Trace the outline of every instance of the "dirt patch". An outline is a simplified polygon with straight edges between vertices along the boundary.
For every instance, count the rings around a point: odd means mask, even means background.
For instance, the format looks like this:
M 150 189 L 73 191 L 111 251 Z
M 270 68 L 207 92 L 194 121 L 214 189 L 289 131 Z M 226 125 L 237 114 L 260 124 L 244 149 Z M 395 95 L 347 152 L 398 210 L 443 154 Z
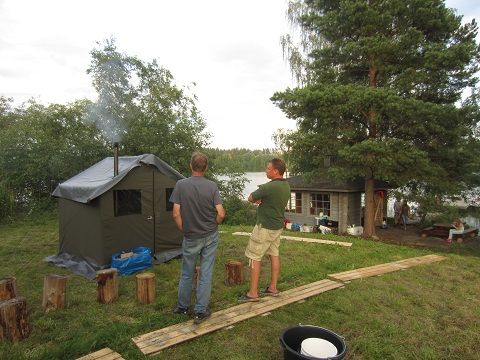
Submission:
M 468 236 L 463 239 L 461 243 L 456 242 L 452 244 L 445 243 L 445 238 L 426 236 L 428 237 L 422 237 L 422 231 L 421 227 L 409 225 L 405 231 L 402 227 L 391 226 L 386 229 L 378 227 L 375 230 L 379 241 L 386 243 L 416 247 L 422 247 L 434 249 L 440 249 L 445 250 L 454 246 L 459 246 L 480 251 L 480 236 L 472 237 Z

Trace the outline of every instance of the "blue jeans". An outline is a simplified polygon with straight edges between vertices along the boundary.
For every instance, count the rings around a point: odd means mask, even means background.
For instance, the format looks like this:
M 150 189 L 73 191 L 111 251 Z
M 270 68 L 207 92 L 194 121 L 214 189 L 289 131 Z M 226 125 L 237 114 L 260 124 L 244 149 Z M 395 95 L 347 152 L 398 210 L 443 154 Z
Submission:
M 206 311 L 210 299 L 212 284 L 212 279 L 217 247 L 218 247 L 218 231 L 204 238 L 194 240 L 184 237 L 182 245 L 182 273 L 178 288 L 178 306 L 182 308 L 188 308 L 192 293 L 192 287 L 196 269 L 197 260 L 200 256 L 200 277 L 196 292 L 196 300 L 194 308 L 194 312 L 202 312 Z

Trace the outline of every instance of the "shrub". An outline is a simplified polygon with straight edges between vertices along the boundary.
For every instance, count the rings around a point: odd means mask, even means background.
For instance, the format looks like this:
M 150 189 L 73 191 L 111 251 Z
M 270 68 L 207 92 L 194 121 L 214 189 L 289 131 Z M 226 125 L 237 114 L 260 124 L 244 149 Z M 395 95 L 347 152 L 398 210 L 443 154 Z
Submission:
M 0 182 L 0 220 L 4 219 L 12 215 L 13 213 L 14 202 L 12 193 L 11 193 L 3 182 Z
M 224 206 L 226 213 L 226 215 L 224 223 L 228 225 L 254 225 L 256 221 L 256 207 L 252 204 L 247 201 L 244 201 L 237 197 L 232 196 L 224 199 Z

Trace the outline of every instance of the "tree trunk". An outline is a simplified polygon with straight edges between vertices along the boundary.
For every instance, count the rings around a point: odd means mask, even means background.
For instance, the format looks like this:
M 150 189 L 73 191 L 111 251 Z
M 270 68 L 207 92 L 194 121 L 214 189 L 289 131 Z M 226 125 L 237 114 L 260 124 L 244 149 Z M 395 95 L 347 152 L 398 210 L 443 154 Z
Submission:
M 365 178 L 365 202 L 364 225 L 363 237 L 367 238 L 375 235 L 375 206 L 374 195 L 375 187 L 374 182 L 375 180 L 374 175 L 375 153 L 372 152 L 367 155 L 367 170 Z M 376 109 L 371 105 L 367 116 L 368 126 L 368 136 L 370 140 L 376 141 L 377 129 L 376 125 L 374 121 L 377 115 Z M 374 88 L 378 87 L 377 86 L 376 78 L 377 80 L 378 71 L 375 57 L 371 54 L 369 61 L 369 87 Z
M 0 279 L 0 302 L 14 298 L 18 295 L 17 292 L 16 280 L 15 276 L 10 278 Z
M 99 303 L 108 304 L 113 303 L 118 297 L 117 268 L 111 268 L 109 269 L 97 271 L 98 287 L 97 285 L 98 292 L 97 296 L 97 300 Z
M 224 275 L 225 285 L 239 285 L 243 284 L 244 280 L 244 271 L 243 263 L 239 261 L 235 260 L 230 260 L 225 263 L 225 273 Z
M 371 167 L 367 167 L 367 174 L 365 178 L 365 205 L 363 237 L 367 238 L 375 235 L 375 225 L 374 220 L 375 215 L 374 202 L 374 183 L 373 172 Z
M 65 308 L 66 298 L 66 284 L 67 278 L 64 276 L 53 274 L 47 274 L 44 279 L 44 288 L 42 304 L 42 308 L 45 313 L 55 309 L 61 309 Z
M 138 301 L 142 304 L 146 305 L 152 303 L 154 299 L 155 295 L 155 273 L 142 273 L 137 275 L 136 276 L 136 294 Z
M 22 297 L 17 297 L 1 302 L 0 303 L 0 340 L 6 340 L 15 341 L 21 339 L 26 339 L 30 334 L 30 327 L 27 314 L 26 298 Z

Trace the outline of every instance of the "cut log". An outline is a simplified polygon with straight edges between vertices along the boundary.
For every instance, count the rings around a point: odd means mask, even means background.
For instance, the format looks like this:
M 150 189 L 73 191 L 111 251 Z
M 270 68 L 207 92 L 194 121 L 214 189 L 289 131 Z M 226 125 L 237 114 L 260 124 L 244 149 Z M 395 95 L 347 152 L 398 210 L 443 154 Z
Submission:
M 14 277 L 10 277 L 12 278 L 8 278 L 0 279 L 0 301 L 3 301 L 8 300 L 14 298 L 18 296 L 16 282 L 16 278 Z
M 152 303 L 154 299 L 155 295 L 155 273 L 142 273 L 137 275 L 136 276 L 136 294 L 138 301 L 142 304 L 146 305 Z
M 115 268 L 108 269 L 97 271 L 96 275 L 98 282 L 97 289 L 98 291 L 97 296 L 97 300 L 99 303 L 108 304 L 113 303 L 118 297 L 117 269 Z
M 243 284 L 244 280 L 244 269 L 243 264 L 241 261 L 235 260 L 230 260 L 225 263 L 225 273 L 224 275 L 225 285 L 229 286 L 230 285 L 239 285 Z
M 47 274 L 44 279 L 44 287 L 42 304 L 42 308 L 45 313 L 55 309 L 61 309 L 65 308 L 66 300 L 66 284 L 67 280 L 66 276 L 59 275 L 53 274 Z
M 17 297 L 1 302 L 0 303 L 0 340 L 6 340 L 15 341 L 28 338 L 30 334 L 30 326 L 28 320 L 27 311 L 26 298 L 22 297 Z

